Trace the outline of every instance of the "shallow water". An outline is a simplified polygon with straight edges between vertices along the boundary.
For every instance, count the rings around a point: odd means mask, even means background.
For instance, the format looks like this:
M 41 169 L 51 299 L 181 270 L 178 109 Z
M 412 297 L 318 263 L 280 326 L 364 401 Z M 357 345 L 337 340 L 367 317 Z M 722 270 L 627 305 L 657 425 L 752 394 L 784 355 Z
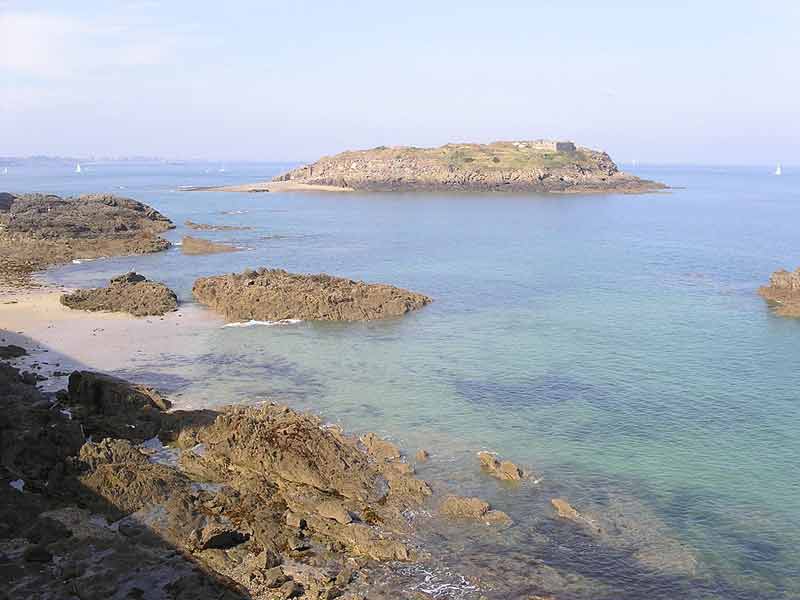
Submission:
M 766 168 L 649 168 L 636 173 L 682 187 L 667 194 L 602 196 L 338 194 L 236 194 L 178 192 L 178 186 L 252 181 L 281 171 L 282 165 L 230 164 L 224 174 L 197 164 L 96 164 L 75 175 L 70 167 L 14 168 L 0 182 L 8 191 L 44 191 L 62 194 L 103 191 L 125 194 L 153 205 L 174 220 L 252 226 L 253 230 L 191 233 L 249 248 L 233 255 L 183 256 L 178 248 L 162 254 L 69 265 L 47 276 L 70 285 L 98 284 L 129 268 L 168 283 L 188 303 L 195 277 L 261 266 L 330 273 L 396 284 L 434 297 L 434 304 L 399 320 L 361 324 L 302 323 L 278 326 L 200 328 L 186 351 L 142 354 L 124 374 L 167 387 L 182 405 L 203 406 L 270 398 L 313 409 L 351 429 L 387 433 L 409 450 L 425 446 L 434 457 L 419 474 L 486 498 L 518 522 L 509 532 L 430 533 L 450 555 L 440 567 L 457 580 L 462 573 L 483 572 L 492 597 L 513 598 L 501 582 L 514 574 L 531 585 L 528 594 L 556 586 L 562 598 L 800 598 L 796 547 L 800 544 L 800 406 L 800 322 L 774 317 L 755 292 L 775 268 L 798 266 L 796 223 L 800 217 L 800 174 L 772 177 Z M 693 576 L 644 567 L 626 551 L 592 539 L 551 519 L 546 500 L 560 494 L 585 510 L 624 506 L 636 523 L 656 524 L 693 551 L 699 561 Z M 544 480 L 516 489 L 502 488 L 478 472 L 473 452 L 486 447 L 533 468 Z M 440 597 L 460 597 L 444 581 Z M 188 231 L 181 226 L 167 236 L 176 241 Z

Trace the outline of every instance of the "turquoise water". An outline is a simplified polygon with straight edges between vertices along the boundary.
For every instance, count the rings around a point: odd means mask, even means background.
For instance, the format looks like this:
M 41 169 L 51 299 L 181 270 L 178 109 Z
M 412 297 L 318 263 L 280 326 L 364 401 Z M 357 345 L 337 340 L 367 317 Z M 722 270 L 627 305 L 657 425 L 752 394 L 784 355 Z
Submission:
M 775 268 L 798 266 L 796 223 L 800 217 L 800 172 L 771 177 L 768 168 L 652 167 L 636 173 L 678 187 L 669 194 L 581 196 L 414 194 L 238 194 L 178 192 L 179 186 L 253 181 L 281 171 L 285 165 L 229 164 L 225 173 L 196 164 L 97 164 L 74 176 L 69 166 L 13 169 L 0 183 L 8 191 L 115 192 L 148 202 L 174 220 L 253 226 L 253 230 L 194 234 L 248 248 L 238 253 L 188 258 L 176 250 L 157 255 L 68 265 L 48 276 L 71 285 L 98 284 L 129 268 L 169 284 L 189 303 L 195 277 L 262 266 L 388 282 L 430 295 L 435 303 L 403 319 L 363 324 L 302 323 L 287 327 L 208 328 L 184 354 L 133 362 L 127 375 L 164 386 L 188 405 L 216 405 L 270 397 L 315 410 L 353 430 L 374 430 L 391 436 L 408 449 L 429 448 L 434 458 L 419 474 L 488 498 L 520 525 L 479 551 L 500 556 L 487 571 L 517 570 L 524 576 L 535 558 L 590 582 L 588 590 L 572 580 L 558 598 L 800 598 L 798 547 L 800 543 L 800 322 L 775 317 L 755 292 Z M 642 520 L 655 519 L 697 556 L 699 568 L 690 576 L 642 570 L 579 539 L 554 541 L 552 521 L 534 516 L 556 492 L 578 506 L 597 506 L 621 496 Z M 543 478 L 538 487 L 502 489 L 476 471 L 473 453 L 485 447 L 533 468 Z M 477 568 L 467 549 L 446 561 L 457 572 Z M 181 226 L 167 235 L 175 241 L 188 232 Z M 472 548 L 488 543 L 482 533 L 472 540 Z M 512 597 L 498 583 L 494 597 Z

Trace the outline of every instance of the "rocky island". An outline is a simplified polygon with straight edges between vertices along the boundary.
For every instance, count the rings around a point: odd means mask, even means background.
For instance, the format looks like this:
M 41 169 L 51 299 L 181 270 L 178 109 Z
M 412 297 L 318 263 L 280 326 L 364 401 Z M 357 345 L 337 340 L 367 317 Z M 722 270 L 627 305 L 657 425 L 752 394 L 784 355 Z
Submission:
M 454 143 L 435 148 L 391 147 L 382 146 L 368 150 L 350 151 L 322 158 L 316 162 L 290 171 L 274 178 L 272 182 L 215 188 L 222 191 L 271 191 L 313 189 L 325 190 L 386 191 L 548 192 L 571 193 L 642 193 L 665 189 L 666 185 L 621 172 L 608 154 L 566 142 L 547 140 L 501 141 L 488 144 Z
M 171 244 L 157 234 L 176 227 L 169 219 L 154 209 L 136 200 L 105 194 L 96 194 L 64 198 L 55 195 L 35 194 L 16 195 L 8 193 L 0 193 L 0 278 L 7 283 L 26 284 L 33 272 L 74 260 L 148 253 L 167 249 Z
M 772 274 L 768 285 L 759 288 L 759 294 L 772 305 L 775 307 L 775 314 L 786 317 L 800 317 L 800 268 L 792 272 L 781 269 Z
M 227 319 L 234 321 L 276 321 L 292 319 L 318 320 L 359 321 L 401 316 L 432 302 L 427 296 L 385 284 L 371 284 L 323 274 L 312 275 L 296 274 L 279 269 L 262 269 L 242 273 L 201 278 L 196 281 L 193 287 L 193 294 L 198 301 L 224 314 Z

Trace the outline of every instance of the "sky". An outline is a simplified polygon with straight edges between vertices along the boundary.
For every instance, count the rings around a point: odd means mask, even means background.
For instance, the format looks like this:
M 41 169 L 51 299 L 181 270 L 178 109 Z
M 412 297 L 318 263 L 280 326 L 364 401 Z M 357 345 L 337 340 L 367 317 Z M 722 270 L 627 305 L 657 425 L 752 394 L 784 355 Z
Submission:
M 305 161 L 344 150 L 387 145 L 438 145 L 449 142 L 557 138 L 608 151 L 619 162 L 723 164 L 800 164 L 800 1 L 674 0 L 381 1 L 116 1 L 47 2 L 0 0 L 0 156 L 41 154 L 79 156 L 141 155 L 229 160 Z

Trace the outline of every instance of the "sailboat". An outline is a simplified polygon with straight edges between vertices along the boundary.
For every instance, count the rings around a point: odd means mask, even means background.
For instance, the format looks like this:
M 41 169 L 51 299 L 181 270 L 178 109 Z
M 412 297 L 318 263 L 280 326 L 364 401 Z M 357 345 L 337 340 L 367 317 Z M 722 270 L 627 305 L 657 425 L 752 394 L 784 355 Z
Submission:
M 782 170 L 781 165 L 782 164 L 778 163 L 775 171 L 775 175 L 778 176 L 782 175 Z
M 3 171 L 3 175 L 7 175 L 8 173 L 8 167 L 4 167 Z
M 80 174 L 82 171 L 80 163 L 77 163 L 75 169 L 75 173 L 76 173 Z

